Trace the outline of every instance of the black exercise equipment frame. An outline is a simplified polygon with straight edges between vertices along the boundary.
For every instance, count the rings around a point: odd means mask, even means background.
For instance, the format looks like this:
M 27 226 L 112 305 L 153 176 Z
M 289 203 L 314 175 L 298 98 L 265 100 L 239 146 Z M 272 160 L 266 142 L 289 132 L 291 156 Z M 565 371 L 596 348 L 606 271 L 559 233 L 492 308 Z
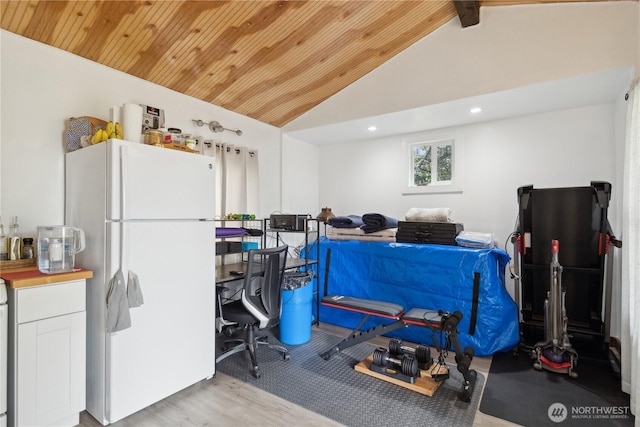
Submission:
M 517 191 L 519 209 L 518 220 L 513 236 L 515 272 L 514 276 L 515 299 L 518 306 L 521 341 L 520 347 L 528 348 L 538 341 L 536 337 L 544 328 L 544 302 L 550 286 L 548 270 L 551 256 L 547 248 L 552 240 L 559 240 L 563 246 L 561 263 L 564 267 L 566 295 L 566 307 L 568 318 L 568 331 L 596 338 L 607 348 L 609 339 L 612 257 L 609 252 L 610 247 L 621 247 L 622 243 L 613 235 L 607 216 L 611 192 L 611 183 L 593 180 L 588 187 L 577 187 L 534 189 L 533 185 L 520 187 Z

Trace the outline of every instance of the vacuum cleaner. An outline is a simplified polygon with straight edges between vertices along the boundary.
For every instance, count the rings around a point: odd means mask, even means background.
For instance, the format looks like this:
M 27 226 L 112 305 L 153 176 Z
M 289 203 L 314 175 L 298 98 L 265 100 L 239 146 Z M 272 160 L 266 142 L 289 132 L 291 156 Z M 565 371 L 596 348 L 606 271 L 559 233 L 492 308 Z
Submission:
M 545 369 L 557 373 L 567 374 L 572 378 L 577 378 L 578 374 L 574 370 L 579 354 L 572 348 L 567 331 L 567 319 L 565 307 L 565 291 L 562 287 L 562 272 L 563 268 L 558 262 L 559 246 L 559 240 L 552 240 L 551 244 L 552 260 L 550 266 L 550 289 L 547 293 L 547 298 L 544 303 L 544 312 L 545 334 L 544 341 L 535 344 L 533 357 L 535 358 L 533 365 L 534 369 L 539 370 Z

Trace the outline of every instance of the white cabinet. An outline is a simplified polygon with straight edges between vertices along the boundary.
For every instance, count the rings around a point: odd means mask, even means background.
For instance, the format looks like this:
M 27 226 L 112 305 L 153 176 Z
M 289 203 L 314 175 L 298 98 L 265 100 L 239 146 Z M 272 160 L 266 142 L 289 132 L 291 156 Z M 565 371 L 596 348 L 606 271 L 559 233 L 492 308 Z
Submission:
M 86 281 L 82 279 L 38 286 L 9 288 L 9 383 L 8 416 L 9 426 L 73 426 L 79 424 L 79 413 L 85 409 L 86 335 Z

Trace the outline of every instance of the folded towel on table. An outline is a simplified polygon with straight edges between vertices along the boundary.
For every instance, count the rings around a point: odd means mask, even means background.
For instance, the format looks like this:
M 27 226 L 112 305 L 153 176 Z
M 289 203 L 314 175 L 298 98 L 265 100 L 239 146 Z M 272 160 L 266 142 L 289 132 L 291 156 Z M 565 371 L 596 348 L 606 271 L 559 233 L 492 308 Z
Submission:
M 345 216 L 338 216 L 327 219 L 327 224 L 333 227 L 338 228 L 357 228 L 363 225 L 362 217 L 355 215 L 349 215 Z
M 452 222 L 451 218 L 450 216 L 451 212 L 450 208 L 410 208 L 405 215 L 405 220 L 408 221 L 418 222 L 422 221 L 429 222 Z
M 394 218 L 386 216 L 382 214 L 376 213 L 367 213 L 362 216 L 362 220 L 364 224 L 360 228 L 366 233 L 370 233 L 390 228 L 398 228 L 398 220 Z
M 467 231 L 461 231 L 456 237 L 455 239 L 458 245 L 460 246 L 472 248 L 489 248 L 489 249 L 494 247 L 494 235 L 491 233 L 483 233 Z

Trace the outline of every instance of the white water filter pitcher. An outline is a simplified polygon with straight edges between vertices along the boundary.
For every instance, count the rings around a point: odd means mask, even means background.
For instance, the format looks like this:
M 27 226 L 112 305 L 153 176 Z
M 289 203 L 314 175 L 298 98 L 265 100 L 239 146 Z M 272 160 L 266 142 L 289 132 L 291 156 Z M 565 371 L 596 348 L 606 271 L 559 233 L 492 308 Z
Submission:
M 38 267 L 41 272 L 47 274 L 52 274 L 73 271 L 75 266 L 75 254 L 81 252 L 85 247 L 85 234 L 83 230 L 78 228 L 66 226 L 38 226 L 37 255 Z

